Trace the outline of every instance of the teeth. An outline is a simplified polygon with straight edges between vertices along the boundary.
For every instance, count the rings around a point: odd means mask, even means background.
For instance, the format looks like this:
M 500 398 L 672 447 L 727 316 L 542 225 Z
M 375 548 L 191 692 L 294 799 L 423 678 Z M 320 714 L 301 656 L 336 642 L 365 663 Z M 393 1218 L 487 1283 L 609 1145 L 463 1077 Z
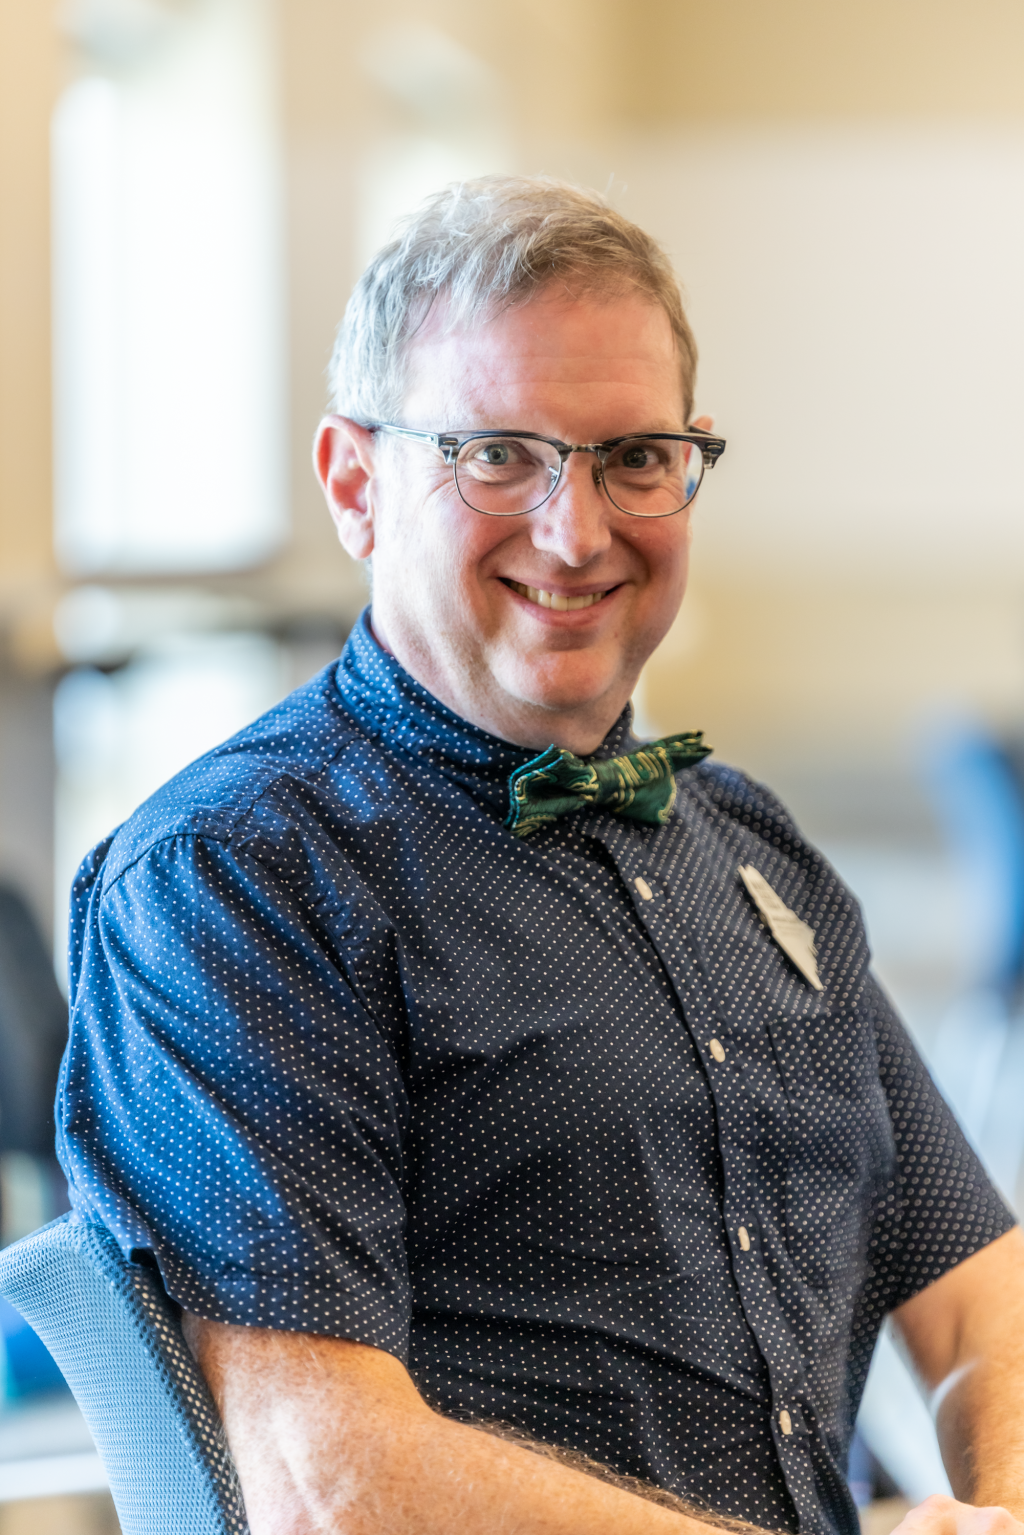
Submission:
M 575 611 L 589 607 L 600 601 L 608 593 L 602 592 L 570 597 L 531 587 L 510 580 L 509 584 L 517 593 L 536 605 L 558 611 Z

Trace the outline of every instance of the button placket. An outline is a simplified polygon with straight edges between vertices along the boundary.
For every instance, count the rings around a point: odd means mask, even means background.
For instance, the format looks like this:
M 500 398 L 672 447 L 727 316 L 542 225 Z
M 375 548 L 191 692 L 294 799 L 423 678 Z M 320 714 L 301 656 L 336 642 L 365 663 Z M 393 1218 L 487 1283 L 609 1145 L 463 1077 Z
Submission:
M 773 1438 L 786 1484 L 799 1509 L 808 1510 L 801 1484 L 806 1439 L 794 1425 L 793 1405 L 805 1388 L 803 1361 L 787 1317 L 751 1239 L 751 1197 L 754 1186 L 741 1148 L 730 1141 L 737 1112 L 736 1097 L 743 1085 L 729 1065 L 727 1047 L 720 1038 L 721 1018 L 714 984 L 703 955 L 672 902 L 659 895 L 657 876 L 649 877 L 657 862 L 657 842 L 637 847 L 624 826 L 610 821 L 597 836 L 611 855 L 678 999 L 681 1018 L 706 1066 L 709 1084 L 719 1119 L 719 1146 L 725 1190 L 724 1213 L 736 1262 L 734 1273 L 742 1307 L 768 1371 Z M 785 1410 L 790 1430 L 784 1434 L 779 1414 Z M 641 882 L 651 894 L 649 900 L 641 894 Z M 745 1247 L 740 1233 L 741 1223 L 749 1244 Z
M 720 1148 L 726 1192 L 724 1209 L 736 1258 L 735 1277 L 742 1304 L 767 1367 L 771 1393 L 775 1445 L 785 1466 L 802 1460 L 804 1442 L 796 1427 L 791 1404 L 804 1389 L 804 1374 L 799 1351 L 766 1270 L 759 1260 L 751 1234 L 757 1227 L 748 1214 L 751 1182 L 744 1155 L 730 1140 L 730 1098 L 735 1088 L 726 1048 L 716 1034 L 704 1033 L 706 1060 L 710 1056 L 709 1082 L 720 1117 Z M 697 980 L 698 999 L 680 998 L 685 1017 L 714 1017 L 713 1002 Z M 781 1413 L 785 1412 L 789 1430 L 784 1429 Z

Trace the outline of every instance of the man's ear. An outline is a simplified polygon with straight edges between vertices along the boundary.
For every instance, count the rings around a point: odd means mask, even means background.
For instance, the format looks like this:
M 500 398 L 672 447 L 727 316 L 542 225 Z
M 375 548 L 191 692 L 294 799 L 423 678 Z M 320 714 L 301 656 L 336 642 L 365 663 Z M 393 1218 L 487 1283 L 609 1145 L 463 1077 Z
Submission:
M 338 415 L 329 415 L 320 422 L 315 438 L 313 455 L 314 467 L 342 546 L 353 559 L 364 560 L 371 555 L 374 545 L 373 507 L 370 484 L 374 471 L 373 434 L 356 422 Z

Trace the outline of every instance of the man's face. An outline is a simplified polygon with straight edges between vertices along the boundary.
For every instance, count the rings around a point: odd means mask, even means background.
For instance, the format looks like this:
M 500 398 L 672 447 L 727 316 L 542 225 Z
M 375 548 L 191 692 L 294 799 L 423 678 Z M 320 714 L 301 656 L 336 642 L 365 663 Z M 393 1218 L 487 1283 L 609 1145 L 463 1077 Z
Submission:
M 668 630 L 685 591 L 690 533 L 689 510 L 655 520 L 628 516 L 614 507 L 595 478 L 595 455 L 571 454 L 555 494 L 537 510 L 508 518 L 482 515 L 461 501 L 450 468 L 430 446 L 380 436 L 362 441 L 336 419 L 335 434 L 320 451 L 321 475 L 344 545 L 359 558 L 373 553 L 373 627 L 380 642 L 429 690 L 463 717 L 517 744 L 542 749 L 552 741 L 583 753 L 595 749 L 631 694 L 643 663 Z M 410 347 L 404 425 L 434 431 L 520 429 L 579 444 L 597 442 L 626 433 L 685 429 L 678 357 L 669 321 L 661 308 L 633 292 L 573 299 L 554 287 L 526 304 L 469 327 L 444 334 L 440 315 L 432 315 Z M 524 593 L 528 588 L 558 597 L 598 596 L 593 604 L 569 612 L 542 605 Z M 351 489 L 353 453 L 369 471 L 361 496 Z

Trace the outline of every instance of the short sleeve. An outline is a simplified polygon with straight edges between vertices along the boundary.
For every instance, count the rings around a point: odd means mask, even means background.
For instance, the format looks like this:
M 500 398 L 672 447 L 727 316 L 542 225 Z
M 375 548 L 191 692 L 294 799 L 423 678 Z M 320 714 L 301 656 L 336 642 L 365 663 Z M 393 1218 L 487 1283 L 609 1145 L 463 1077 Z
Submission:
M 152 1248 L 170 1293 L 183 1306 L 213 1320 L 350 1337 L 405 1357 L 410 1321 L 410 1288 L 404 1242 L 403 1151 L 409 1109 L 394 1042 L 350 983 L 337 953 L 279 871 L 227 842 L 180 834 L 161 842 L 102 889 L 99 879 L 81 891 L 70 1036 L 59 1097 L 60 1147 L 76 1208 L 108 1224 L 125 1248 Z
M 1015 1218 L 993 1186 L 950 1109 L 936 1087 L 914 1045 L 878 984 L 869 982 L 869 1004 L 873 1010 L 881 1082 L 887 1099 L 896 1148 L 895 1175 L 877 1222 L 870 1253 L 870 1285 L 884 1313 L 893 1310 L 962 1261 L 1013 1227 Z

